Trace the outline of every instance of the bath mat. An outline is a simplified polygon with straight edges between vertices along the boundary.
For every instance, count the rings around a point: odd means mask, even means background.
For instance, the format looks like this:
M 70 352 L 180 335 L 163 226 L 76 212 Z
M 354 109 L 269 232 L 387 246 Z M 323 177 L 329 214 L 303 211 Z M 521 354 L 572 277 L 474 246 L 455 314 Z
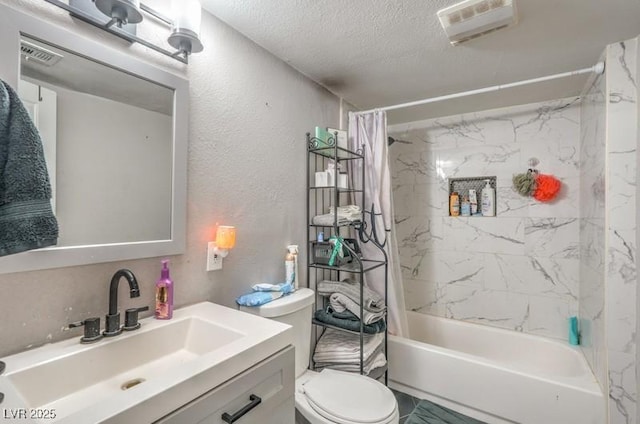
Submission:
M 426 400 L 420 400 L 420 401 L 404 423 L 407 424 L 486 424 L 485 422 L 479 421 L 433 403 Z

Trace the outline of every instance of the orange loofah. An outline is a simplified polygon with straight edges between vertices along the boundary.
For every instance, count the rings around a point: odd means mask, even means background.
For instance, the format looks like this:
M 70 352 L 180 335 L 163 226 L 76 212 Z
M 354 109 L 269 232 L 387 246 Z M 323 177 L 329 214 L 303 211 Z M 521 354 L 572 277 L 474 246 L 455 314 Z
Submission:
M 532 196 L 537 200 L 543 202 L 548 202 L 554 199 L 558 194 L 561 188 L 561 182 L 556 178 L 552 175 L 539 174 L 536 179 L 536 189 Z

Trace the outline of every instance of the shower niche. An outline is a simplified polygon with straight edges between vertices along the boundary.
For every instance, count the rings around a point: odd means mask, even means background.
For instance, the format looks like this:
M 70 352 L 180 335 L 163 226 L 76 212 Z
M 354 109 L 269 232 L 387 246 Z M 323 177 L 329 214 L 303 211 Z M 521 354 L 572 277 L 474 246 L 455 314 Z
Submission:
M 496 176 L 479 176 L 475 177 L 448 178 L 448 183 L 449 205 L 454 194 L 458 193 L 459 215 L 453 215 L 451 206 L 449 209 L 449 216 L 454 217 L 492 217 L 496 216 L 496 203 L 497 197 Z M 482 191 L 486 186 L 488 182 L 493 191 L 493 201 L 491 214 L 487 214 L 487 211 L 482 211 L 482 198 L 481 200 Z M 470 191 L 475 191 L 476 195 L 477 210 L 474 212 L 471 205 Z M 469 213 L 463 213 L 463 204 L 465 200 L 469 202 Z

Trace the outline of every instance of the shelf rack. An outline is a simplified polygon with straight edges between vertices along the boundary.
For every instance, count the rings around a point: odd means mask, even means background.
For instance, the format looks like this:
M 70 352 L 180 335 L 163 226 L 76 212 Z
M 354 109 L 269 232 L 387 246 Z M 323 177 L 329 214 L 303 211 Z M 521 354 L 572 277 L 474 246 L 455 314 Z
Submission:
M 387 298 L 388 264 L 384 244 L 379 242 L 375 230 L 374 210 L 367 211 L 363 208 L 366 203 L 365 194 L 365 179 L 364 148 L 354 151 L 336 146 L 337 133 L 333 134 L 325 140 L 321 140 L 307 133 L 308 154 L 307 161 L 307 189 L 306 193 L 307 221 L 307 281 L 310 287 L 316 289 L 316 309 L 320 309 L 328 301 L 317 293 L 317 283 L 322 280 L 341 281 L 342 275 L 348 274 L 357 280 L 360 288 L 360 317 L 363 317 L 364 276 L 368 271 L 384 267 L 385 303 Z M 357 237 L 360 243 L 373 243 L 381 252 L 382 259 L 371 259 L 362 257 L 345 243 L 343 247 L 351 254 L 352 262 L 336 266 L 314 263 L 311 246 L 322 230 L 326 239 L 331 236 L 348 236 Z M 361 160 L 361 187 L 354 187 L 353 174 L 357 166 L 349 166 L 349 188 L 337 188 L 337 177 L 331 186 L 315 187 L 310 180 L 314 170 L 324 170 L 331 159 L 336 164 L 351 164 Z M 364 365 L 363 348 L 365 335 L 362 320 L 360 320 L 360 332 L 355 332 L 318 321 L 314 317 L 312 321 L 316 329 L 316 342 L 318 338 L 318 331 L 323 332 L 328 328 L 359 335 L 360 353 L 360 373 L 364 375 Z M 362 210 L 360 219 L 353 222 L 338 224 L 338 207 L 344 200 L 359 204 Z M 313 216 L 322 214 L 329 205 L 335 205 L 332 225 L 319 225 L 311 223 Z M 386 385 L 388 381 L 387 365 L 371 371 L 368 376 L 375 379 L 383 379 Z M 388 334 L 386 329 L 384 335 L 384 353 L 388 352 Z M 368 217 L 372 225 L 367 224 Z M 315 367 L 311 360 L 311 368 Z

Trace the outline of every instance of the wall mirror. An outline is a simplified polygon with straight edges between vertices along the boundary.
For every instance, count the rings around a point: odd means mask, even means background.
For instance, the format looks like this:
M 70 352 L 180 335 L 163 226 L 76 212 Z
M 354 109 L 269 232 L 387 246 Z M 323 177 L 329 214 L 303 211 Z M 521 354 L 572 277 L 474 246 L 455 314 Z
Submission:
M 40 131 L 53 190 L 52 206 L 61 228 L 57 246 L 0 258 L 0 273 L 4 273 L 183 253 L 185 240 L 187 122 L 188 118 L 188 84 L 186 80 L 120 52 L 4 6 L 0 6 L 0 78 L 15 88 Z

